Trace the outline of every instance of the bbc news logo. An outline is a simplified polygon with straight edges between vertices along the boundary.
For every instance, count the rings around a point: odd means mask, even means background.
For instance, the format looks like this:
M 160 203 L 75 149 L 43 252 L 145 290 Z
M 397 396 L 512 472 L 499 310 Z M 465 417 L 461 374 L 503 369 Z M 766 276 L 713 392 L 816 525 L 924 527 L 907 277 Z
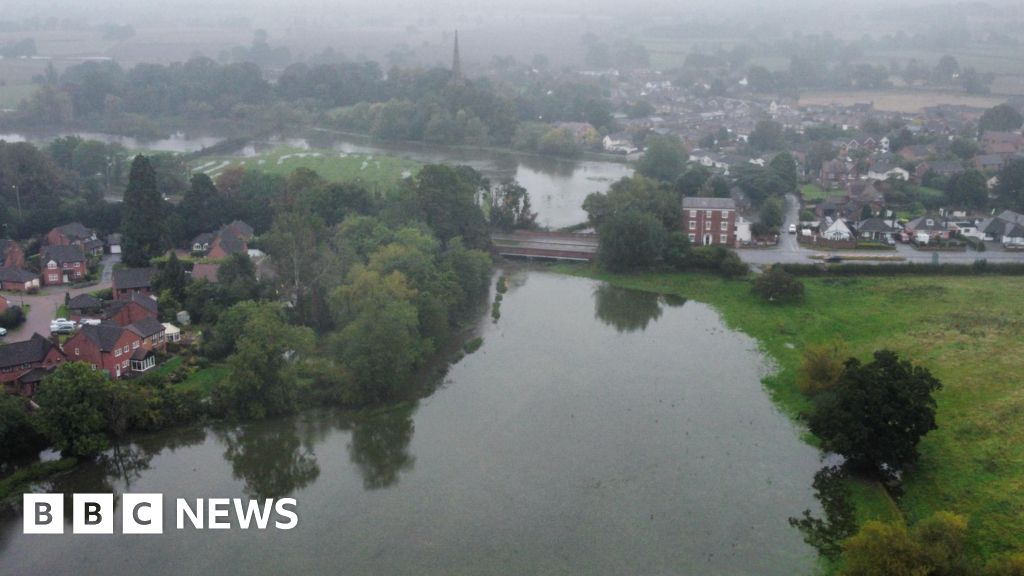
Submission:
M 291 530 L 297 526 L 296 499 L 290 498 L 243 501 L 239 498 L 199 498 L 193 502 L 179 497 L 175 502 L 175 525 L 177 530 L 192 529 L 226 530 L 235 528 L 264 530 L 272 527 L 279 530 Z M 164 499 L 162 494 L 135 494 L 127 493 L 122 495 L 121 518 L 121 534 L 162 534 L 164 530 Z M 114 534 L 115 507 L 113 494 L 105 493 L 77 494 L 73 494 L 72 529 L 73 534 Z M 23 533 L 28 534 L 63 534 L 65 529 L 64 520 L 64 494 L 24 494 L 23 499 Z

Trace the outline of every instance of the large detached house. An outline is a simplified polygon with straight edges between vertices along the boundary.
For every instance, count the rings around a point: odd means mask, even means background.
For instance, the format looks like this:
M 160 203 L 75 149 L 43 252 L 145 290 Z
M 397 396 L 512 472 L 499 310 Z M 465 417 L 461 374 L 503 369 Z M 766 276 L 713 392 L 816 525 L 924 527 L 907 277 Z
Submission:
M 106 304 L 103 313 L 103 320 L 112 322 L 121 326 L 127 326 L 146 318 L 158 318 L 158 302 L 149 296 L 135 296 L 128 299 L 115 301 Z
M 58 346 L 46 338 L 38 334 L 34 334 L 29 340 L 0 346 L 0 383 L 4 384 L 5 392 L 25 396 L 33 396 L 37 386 L 44 376 L 66 359 Z
M 11 291 L 25 292 L 34 290 L 40 288 L 39 277 L 35 274 L 19 268 L 6 268 L 0 268 L 0 289 Z
M 104 370 L 113 378 L 119 378 L 135 373 L 147 371 L 156 365 L 155 351 L 165 347 L 165 327 L 154 318 L 145 318 L 126 327 L 107 322 L 97 325 L 87 325 L 65 343 L 64 350 L 69 360 L 87 362 L 97 369 Z
M 224 260 L 234 254 L 246 254 L 248 250 L 248 242 L 252 240 L 254 232 L 251 226 L 241 220 L 236 220 L 222 227 L 216 232 L 208 232 L 197 235 L 190 243 L 191 252 L 195 255 L 202 256 L 211 260 Z
M 102 255 L 104 250 L 104 242 L 96 237 L 96 233 L 92 230 L 77 222 L 56 227 L 46 234 L 46 243 L 51 246 L 76 246 L 82 249 L 85 253 L 93 255 Z
M 152 293 L 152 281 L 155 271 L 151 268 L 124 268 L 126 269 L 115 270 L 112 277 L 113 299 L 118 301 L 131 299 L 136 296 L 150 296 Z
M 983 220 L 978 226 L 979 230 L 986 236 L 1007 246 L 1018 247 L 1024 246 L 1024 215 L 1010 210 L 1005 210 L 997 216 Z
M 42 281 L 43 285 L 54 285 L 69 284 L 85 278 L 88 273 L 86 258 L 82 248 L 76 245 L 51 245 L 42 247 L 40 254 L 40 262 Z
M 682 202 L 683 212 L 683 230 L 688 236 L 691 243 L 703 245 L 713 245 L 736 246 L 736 222 L 737 218 L 735 200 L 727 198 L 685 197 Z

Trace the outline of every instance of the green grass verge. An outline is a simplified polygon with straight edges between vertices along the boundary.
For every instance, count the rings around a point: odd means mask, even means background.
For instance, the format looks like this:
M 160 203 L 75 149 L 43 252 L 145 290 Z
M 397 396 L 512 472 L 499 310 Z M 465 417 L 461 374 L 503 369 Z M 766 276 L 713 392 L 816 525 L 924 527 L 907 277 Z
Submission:
M 816 184 L 804 184 L 799 187 L 805 201 L 810 202 L 815 202 L 829 198 L 829 193 L 820 186 Z
M 215 385 L 229 377 L 231 373 L 231 369 L 227 365 L 217 364 L 206 368 L 202 368 L 192 373 L 183 381 L 177 385 L 184 390 L 193 390 L 197 391 L 204 397 L 208 397 Z
M 67 458 L 56 461 L 39 462 L 23 467 L 0 481 L 0 501 L 18 497 L 29 489 L 33 483 L 43 480 L 53 475 L 70 470 L 77 465 L 77 460 L 73 458 Z
M 679 295 L 716 306 L 727 324 L 759 340 L 762 350 L 774 359 L 779 369 L 763 381 L 779 408 L 794 416 L 810 407 L 795 385 L 795 374 L 805 345 L 844 338 L 853 354 L 864 359 L 877 349 L 888 348 L 930 369 L 945 385 L 937 394 L 939 428 L 921 441 L 921 460 L 905 475 L 904 494 L 897 509 L 878 484 L 852 485 L 859 520 L 894 517 L 899 511 L 910 523 L 943 509 L 969 516 L 969 552 L 987 558 L 998 553 L 1024 550 L 1024 492 L 1021 488 L 1024 471 L 1024 289 L 1024 279 L 1010 277 L 877 277 L 804 279 L 807 300 L 803 305 L 783 307 L 769 305 L 751 297 L 749 282 L 695 274 L 610 275 L 587 265 L 558 265 L 555 271 L 598 279 L 622 287 Z
M 190 163 L 191 169 L 216 176 L 229 166 L 243 166 L 248 169 L 256 169 L 273 174 L 288 175 L 300 167 L 313 170 L 326 180 L 334 182 L 361 182 L 372 189 L 391 190 L 396 188 L 404 176 L 417 173 L 421 166 L 418 162 L 393 156 L 342 153 L 336 150 L 322 149 L 306 149 L 282 147 L 253 157 L 242 158 L 227 156 L 206 156 Z

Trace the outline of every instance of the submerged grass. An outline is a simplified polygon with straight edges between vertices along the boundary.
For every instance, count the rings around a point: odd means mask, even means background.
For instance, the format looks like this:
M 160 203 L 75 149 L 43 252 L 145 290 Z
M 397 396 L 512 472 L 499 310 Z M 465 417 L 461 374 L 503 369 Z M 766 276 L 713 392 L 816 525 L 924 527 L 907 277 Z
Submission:
M 969 551 L 986 558 L 1002 552 L 1024 550 L 1024 308 L 1024 279 L 1013 277 L 893 277 L 805 279 L 806 303 L 795 306 L 773 306 L 751 297 L 749 282 L 696 274 L 611 275 L 586 265 L 557 265 L 555 271 L 605 281 L 616 286 L 683 296 L 714 305 L 728 325 L 758 339 L 763 351 L 776 361 L 778 370 L 763 381 L 777 405 L 794 418 L 810 406 L 795 384 L 795 374 L 805 345 L 843 338 L 852 354 L 866 360 L 877 349 L 888 348 L 930 369 L 945 387 L 937 393 L 939 429 L 928 435 L 920 445 L 921 459 L 905 476 L 904 494 L 896 504 L 878 483 L 851 482 L 859 521 L 905 517 L 909 523 L 943 509 L 969 516 Z

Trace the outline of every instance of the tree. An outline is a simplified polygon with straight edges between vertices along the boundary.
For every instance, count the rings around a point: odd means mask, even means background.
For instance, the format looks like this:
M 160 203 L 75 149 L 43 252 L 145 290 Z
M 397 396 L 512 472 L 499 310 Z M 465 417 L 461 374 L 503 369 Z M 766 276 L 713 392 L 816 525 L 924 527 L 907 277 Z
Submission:
M 128 266 L 145 267 L 149 265 L 150 258 L 157 256 L 161 253 L 163 246 L 163 201 L 157 189 L 156 174 L 148 159 L 142 155 L 137 155 L 132 164 L 129 179 L 129 183 L 124 195 L 123 230 L 123 260 Z
M 754 129 L 748 137 L 748 144 L 755 150 L 759 151 L 780 150 L 786 147 L 782 124 L 771 120 L 762 120 L 757 122 Z
M 970 573 L 963 551 L 967 533 L 967 518 L 949 512 L 939 511 L 919 522 L 910 530 L 901 522 L 888 522 L 870 521 L 843 544 L 843 576 L 914 576 L 925 575 L 948 576 Z
M 1012 207 L 1019 209 L 1024 209 L 1024 159 L 1010 159 L 1000 171 L 998 175 L 998 184 L 996 188 L 1000 201 Z
M 218 385 L 214 392 L 214 403 L 230 416 L 253 419 L 287 413 L 294 409 L 296 396 L 296 383 L 285 374 L 286 369 L 313 349 L 314 335 L 310 328 L 291 326 L 285 322 L 281 309 L 276 304 L 258 304 L 250 310 L 249 318 L 245 322 L 236 343 L 235 352 L 227 359 L 232 371 L 232 377 Z
M 780 179 L 784 182 L 791 192 L 795 191 L 798 183 L 797 178 L 796 161 L 790 153 L 786 152 L 781 152 L 774 157 L 769 164 L 769 168 L 778 175 Z
M 177 257 L 176 253 L 172 252 L 168 260 L 157 274 L 153 281 L 154 287 L 157 291 L 169 291 L 174 298 L 179 301 L 183 300 L 185 296 L 185 289 L 188 283 L 188 278 L 184 267 Z
M 104 372 L 93 370 L 89 364 L 82 362 L 71 362 L 63 364 L 41 382 L 35 401 L 40 405 L 39 428 L 51 443 L 64 454 L 71 456 L 92 457 L 108 447 L 106 411 L 112 398 L 110 382 Z
M 529 194 L 525 188 L 514 181 L 506 181 L 491 189 L 490 223 L 493 227 L 506 231 L 517 229 L 527 229 L 533 227 L 537 214 L 532 212 Z
M 617 214 L 632 210 L 649 213 L 658 218 L 666 229 L 678 229 L 681 212 L 677 196 L 669 190 L 666 185 L 640 175 L 635 175 L 631 177 L 625 177 L 612 184 L 607 193 L 592 193 L 585 198 L 583 208 L 588 214 L 588 220 L 596 228 L 600 228 L 607 218 Z
M 773 266 L 756 278 L 752 285 L 752 292 L 767 301 L 777 304 L 785 304 L 799 302 L 804 299 L 804 285 L 797 279 L 780 268 Z
M 5 463 L 12 459 L 30 455 L 45 446 L 45 439 L 39 432 L 30 417 L 27 401 L 17 396 L 4 393 L 0 397 L 0 463 Z
M 1024 123 L 1024 118 L 1019 110 L 1008 104 L 1004 103 L 996 106 L 985 111 L 981 117 L 978 124 L 979 134 L 989 131 L 1013 131 L 1019 129 Z
M 773 231 L 777 231 L 784 221 L 784 212 L 783 203 L 781 199 L 777 197 L 769 197 L 762 205 L 760 212 L 760 223 L 764 226 Z
M 200 233 L 214 231 L 222 224 L 228 221 L 228 209 L 226 200 L 219 191 L 209 176 L 201 172 L 197 172 L 192 176 L 189 187 L 186 191 L 177 211 L 180 215 L 183 223 L 183 229 L 179 236 L 178 241 L 186 241 L 190 240 Z
M 847 360 L 843 373 L 833 388 L 818 395 L 808 421 L 810 431 L 820 438 L 825 449 L 843 455 L 852 466 L 871 469 L 889 476 L 918 458 L 917 444 L 924 435 L 937 428 L 935 420 L 936 403 L 932 394 L 942 386 L 927 369 L 901 359 L 891 350 L 876 351 L 873 361 L 865 365 L 855 358 Z
M 667 232 L 661 222 L 653 215 L 635 210 L 628 210 L 613 215 L 606 220 L 599 229 L 599 238 L 598 261 L 609 270 L 615 272 L 643 269 L 651 267 L 664 252 L 667 240 Z
M 962 173 L 951 176 L 946 186 L 947 197 L 952 204 L 962 207 L 979 209 L 984 208 L 988 200 L 988 190 L 985 176 L 976 169 L 970 169 Z
M 676 136 L 651 136 L 647 139 L 645 152 L 638 162 L 636 170 L 640 174 L 646 177 L 667 182 L 673 182 L 685 169 L 688 158 L 688 154 L 685 147 Z

